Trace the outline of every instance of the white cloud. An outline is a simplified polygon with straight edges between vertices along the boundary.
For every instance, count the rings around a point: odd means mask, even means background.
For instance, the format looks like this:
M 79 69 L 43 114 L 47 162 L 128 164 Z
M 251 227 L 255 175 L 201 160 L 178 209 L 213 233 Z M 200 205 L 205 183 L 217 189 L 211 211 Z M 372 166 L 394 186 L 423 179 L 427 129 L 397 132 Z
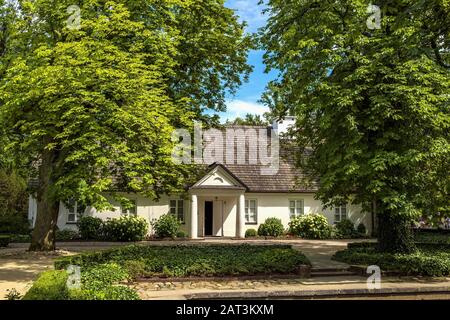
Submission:
M 247 31 L 251 32 L 255 32 L 261 27 L 265 24 L 267 17 L 261 13 L 264 7 L 263 5 L 258 5 L 259 0 L 229 0 L 226 5 L 230 8 L 237 10 L 237 15 L 239 15 L 241 21 L 247 21 L 248 25 Z
M 270 111 L 267 107 L 261 104 L 255 102 L 240 100 L 230 100 L 226 102 L 227 106 L 227 112 L 220 114 L 222 122 L 224 122 L 227 120 L 232 120 L 238 117 L 243 118 L 247 114 L 254 114 L 263 116 L 264 113 Z

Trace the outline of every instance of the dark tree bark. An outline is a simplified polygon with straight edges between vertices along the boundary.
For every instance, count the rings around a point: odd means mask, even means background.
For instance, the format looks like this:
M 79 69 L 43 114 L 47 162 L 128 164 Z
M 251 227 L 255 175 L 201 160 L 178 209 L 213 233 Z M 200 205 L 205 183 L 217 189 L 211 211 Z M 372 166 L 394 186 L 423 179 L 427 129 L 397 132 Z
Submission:
M 54 181 L 54 174 L 57 152 L 46 150 L 42 155 L 42 161 L 39 170 L 39 185 L 37 193 L 37 213 L 35 225 L 32 235 L 31 244 L 29 248 L 30 251 L 51 251 L 55 250 L 55 237 L 57 222 L 59 211 L 59 201 L 55 200 L 54 196 L 52 193 L 52 188 Z
M 406 217 L 396 214 L 388 209 L 378 210 L 378 249 L 383 252 L 398 253 L 410 253 L 416 250 L 411 224 L 411 220 Z

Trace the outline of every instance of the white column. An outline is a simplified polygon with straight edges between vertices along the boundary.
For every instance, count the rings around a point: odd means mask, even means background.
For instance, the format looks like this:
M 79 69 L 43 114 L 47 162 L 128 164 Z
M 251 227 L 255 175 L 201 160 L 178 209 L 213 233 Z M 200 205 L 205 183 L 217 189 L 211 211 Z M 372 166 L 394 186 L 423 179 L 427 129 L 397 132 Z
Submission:
M 237 220 L 238 220 L 237 224 L 236 237 L 241 238 L 245 238 L 245 196 L 246 195 L 243 194 L 239 195 L 239 202 Z
M 191 215 L 190 224 L 191 222 L 190 229 L 190 238 L 193 239 L 197 239 L 198 237 L 198 200 L 197 195 L 192 195 L 191 198 Z

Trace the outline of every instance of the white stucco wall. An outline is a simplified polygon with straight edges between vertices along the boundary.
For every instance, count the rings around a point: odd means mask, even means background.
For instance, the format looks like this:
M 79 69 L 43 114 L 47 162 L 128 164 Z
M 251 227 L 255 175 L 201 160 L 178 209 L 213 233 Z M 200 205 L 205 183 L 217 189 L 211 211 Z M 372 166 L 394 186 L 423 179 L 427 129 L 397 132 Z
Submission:
M 316 213 L 323 213 L 327 218 L 330 224 L 334 223 L 334 213 L 333 209 L 328 209 L 324 210 L 321 202 L 314 199 L 314 194 L 271 194 L 245 193 L 246 199 L 257 199 L 258 213 L 257 224 L 247 224 L 244 229 L 257 229 L 267 218 L 274 217 L 280 218 L 287 229 L 290 220 L 289 207 L 289 201 L 300 199 L 304 201 L 304 210 L 305 214 Z M 222 218 L 223 220 L 223 235 L 226 237 L 236 237 L 236 231 L 238 206 L 237 195 L 224 194 L 224 195 L 217 194 L 216 196 L 208 196 L 206 195 L 198 197 L 198 236 L 204 236 L 204 215 L 205 201 L 212 201 L 214 204 L 213 222 L 213 236 L 222 236 Z M 169 212 L 169 203 L 170 199 L 182 199 L 176 196 L 172 197 L 163 196 L 159 202 L 153 201 L 140 195 L 126 195 L 131 199 L 136 201 L 137 209 L 137 215 L 144 218 L 149 222 Z M 356 227 L 359 223 L 364 223 L 368 231 L 371 232 L 371 220 L 370 213 L 362 213 L 360 206 L 347 205 L 347 216 L 354 222 Z M 115 218 L 120 216 L 120 204 L 113 202 L 116 211 L 99 212 L 93 208 L 87 208 L 86 214 L 91 216 L 98 217 L 102 219 Z M 58 228 L 61 230 L 67 229 L 76 230 L 76 225 L 67 223 L 68 210 L 61 202 L 60 209 L 60 213 L 58 221 Z M 190 216 L 191 204 L 190 200 L 185 200 L 184 203 L 186 223 L 182 227 L 183 231 L 188 232 L 190 223 Z M 29 218 L 35 220 L 36 212 L 36 200 L 30 197 Z M 222 215 L 222 205 L 223 207 L 223 218 Z M 153 231 L 149 229 L 149 234 Z
M 328 209 L 324 209 L 321 201 L 315 200 L 313 194 L 275 194 L 265 193 L 261 194 L 255 193 L 246 193 L 246 199 L 256 199 L 258 207 L 258 225 L 246 225 L 246 229 L 255 229 L 268 218 L 275 217 L 281 219 L 286 229 L 290 220 L 289 205 L 289 200 L 303 200 L 304 204 L 304 214 L 321 213 L 327 217 L 329 224 L 335 224 L 334 210 L 332 208 Z M 362 223 L 365 225 L 369 232 L 371 227 L 370 213 L 362 213 L 361 206 L 358 206 L 347 204 L 347 217 L 355 223 L 355 227 Z

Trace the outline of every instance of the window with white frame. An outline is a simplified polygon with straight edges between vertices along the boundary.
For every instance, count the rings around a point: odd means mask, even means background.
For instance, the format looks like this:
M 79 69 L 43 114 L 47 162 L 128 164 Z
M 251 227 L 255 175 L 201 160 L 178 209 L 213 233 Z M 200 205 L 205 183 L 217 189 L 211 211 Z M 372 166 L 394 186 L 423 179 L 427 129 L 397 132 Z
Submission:
M 122 205 L 121 207 L 121 211 L 122 215 L 137 215 L 137 207 L 136 202 L 135 200 L 131 200 L 131 207 L 128 206 L 126 207 Z
M 297 217 L 298 217 L 304 214 L 304 201 L 301 199 L 293 199 L 289 200 L 289 209 L 290 217 L 291 219 Z
M 183 223 L 185 222 L 184 205 L 184 200 L 170 200 L 170 214 L 175 215 L 178 219 L 180 221 Z
M 77 223 L 81 216 L 85 213 L 86 207 L 80 203 L 74 200 L 70 200 L 67 208 L 68 210 L 67 223 Z
M 343 205 L 335 207 L 335 222 L 340 222 L 345 219 L 347 218 L 347 209 L 346 205 Z
M 257 224 L 257 215 L 258 211 L 257 200 L 255 199 L 248 199 L 246 200 L 245 201 L 245 220 L 247 224 Z

